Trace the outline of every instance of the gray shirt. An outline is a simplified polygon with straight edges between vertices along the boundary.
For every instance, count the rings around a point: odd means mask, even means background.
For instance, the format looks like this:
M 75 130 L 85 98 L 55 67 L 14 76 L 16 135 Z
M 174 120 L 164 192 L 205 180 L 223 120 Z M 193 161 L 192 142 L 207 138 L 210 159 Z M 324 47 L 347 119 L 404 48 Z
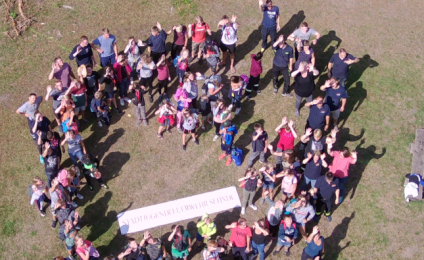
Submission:
M 312 35 L 316 35 L 317 33 L 318 32 L 314 29 L 310 28 L 307 29 L 309 30 L 305 33 L 304 34 L 300 28 L 293 32 L 293 34 L 296 38 L 300 38 L 303 42 L 303 40 L 307 40 L 309 41 Z
M 109 33 L 109 38 L 105 39 L 102 34 L 101 36 L 100 36 L 92 42 L 96 45 L 99 45 L 100 47 L 103 51 L 104 52 L 100 54 L 100 57 L 108 57 L 115 54 L 113 48 L 115 42 L 116 44 L 116 39 L 114 35 L 110 34 Z
M 192 81 L 188 82 L 186 82 L 183 84 L 183 88 L 187 93 L 189 98 L 192 99 L 192 100 L 197 98 L 198 96 L 198 86 L 196 82 Z
M 57 90 L 59 89 L 54 89 L 50 92 L 50 96 L 53 97 L 53 108 L 54 110 L 58 108 L 60 106 L 61 102 L 62 99 L 66 92 L 68 88 L 64 87 L 63 86 L 62 91 Z
M 42 101 L 43 100 L 41 96 L 39 96 L 35 99 L 37 100 L 32 105 L 28 102 L 24 103 L 21 107 L 19 107 L 18 111 L 21 113 L 25 113 L 29 115 L 29 119 L 34 120 L 34 114 L 37 110 L 38 112 L 39 105 Z
M 65 199 L 64 190 L 62 186 L 58 185 L 58 188 L 52 192 L 49 192 L 51 200 L 51 208 L 54 209 L 55 207 L 55 203 L 60 199 L 64 200 Z
M 292 208 L 292 205 L 297 202 L 295 202 L 291 204 L 286 208 L 286 211 L 291 213 L 293 215 L 295 223 L 299 223 L 303 222 L 304 219 L 312 219 L 315 215 L 315 211 L 313 207 L 313 206 L 308 203 L 305 207 L 296 208 Z
M 74 154 L 79 151 L 81 150 L 81 148 L 80 141 L 84 139 L 79 135 L 76 135 L 74 139 L 69 139 L 67 140 L 68 146 L 68 153 L 70 154 Z
M 283 211 L 278 208 L 275 208 L 275 213 L 270 216 L 269 212 L 272 207 L 275 207 L 276 202 L 272 201 L 269 197 L 266 197 L 266 201 L 269 205 L 268 209 L 267 210 L 267 218 L 269 223 L 273 226 L 279 225 L 281 221 L 281 216 L 282 218 Z
M 212 47 L 215 53 L 213 54 L 209 54 L 211 55 L 207 58 L 206 59 L 209 65 L 212 66 L 216 66 L 218 63 L 220 55 L 220 53 L 219 49 L 217 45 L 213 45 L 213 47 Z
M 149 64 L 143 63 L 145 62 L 140 61 L 142 64 L 142 66 L 140 70 L 139 69 L 139 74 L 140 78 L 150 78 L 152 75 L 153 70 L 156 69 L 156 66 L 154 62 L 153 61 Z M 153 69 L 150 68 L 151 65 L 153 65 Z
M 186 130 L 191 130 L 195 129 L 198 117 L 198 115 L 194 113 L 193 112 L 192 117 L 187 117 L 186 119 L 183 115 L 183 128 Z

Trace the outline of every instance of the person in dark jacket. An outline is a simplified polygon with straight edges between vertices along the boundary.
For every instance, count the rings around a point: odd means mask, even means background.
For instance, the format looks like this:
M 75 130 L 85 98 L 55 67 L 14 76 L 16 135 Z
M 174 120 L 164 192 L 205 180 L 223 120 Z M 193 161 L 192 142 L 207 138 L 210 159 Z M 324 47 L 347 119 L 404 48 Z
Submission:
M 292 217 L 291 215 L 284 215 L 284 220 L 281 224 L 279 228 L 277 247 L 276 249 L 273 253 L 274 256 L 278 254 L 282 248 L 283 246 L 287 257 L 288 256 L 290 256 L 289 248 L 293 245 L 294 245 L 296 238 L 297 240 L 298 232 L 297 227 L 295 223 L 293 222 Z
M 144 94 L 146 93 L 146 87 L 144 86 L 136 86 L 134 90 L 132 91 L 133 93 L 133 97 L 132 102 L 133 102 L 138 121 L 137 120 L 136 126 L 140 126 L 142 122 L 143 122 L 145 126 L 148 126 L 148 122 L 146 117 L 145 108 Z

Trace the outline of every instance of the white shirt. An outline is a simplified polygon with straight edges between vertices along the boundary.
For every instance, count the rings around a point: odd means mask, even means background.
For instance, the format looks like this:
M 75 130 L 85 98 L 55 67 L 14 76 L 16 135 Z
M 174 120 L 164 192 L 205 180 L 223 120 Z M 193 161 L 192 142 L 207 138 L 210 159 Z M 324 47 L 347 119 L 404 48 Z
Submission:
M 237 34 L 237 30 L 234 23 L 233 23 L 229 26 L 225 25 L 221 28 L 222 30 L 221 42 L 226 45 L 230 45 L 234 44 L 238 41 Z

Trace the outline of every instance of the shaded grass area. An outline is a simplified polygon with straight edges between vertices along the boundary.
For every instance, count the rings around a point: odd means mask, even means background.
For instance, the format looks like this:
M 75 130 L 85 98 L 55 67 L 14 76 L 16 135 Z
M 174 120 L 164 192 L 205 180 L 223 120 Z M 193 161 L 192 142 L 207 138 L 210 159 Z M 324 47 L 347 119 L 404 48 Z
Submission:
M 358 151 L 359 162 L 352 168 L 345 202 L 336 209 L 331 223 L 319 223 L 326 242 L 326 259 L 415 259 L 420 256 L 420 246 L 414 241 L 421 241 L 424 228 L 420 220 L 423 216 L 422 203 L 405 203 L 403 199 L 403 177 L 410 169 L 409 143 L 413 142 L 415 129 L 422 126 L 424 113 L 422 104 L 424 100 L 419 82 L 423 80 L 421 71 L 423 52 L 415 47 L 418 35 L 423 35 L 423 29 L 410 26 L 418 20 L 421 3 L 415 0 L 403 6 L 399 15 L 400 3 L 394 2 L 372 2 L 344 0 L 325 5 L 318 1 L 275 2 L 280 8 L 282 16 L 282 33 L 287 36 L 301 21 L 306 21 L 323 35 L 317 47 L 317 67 L 324 72 L 329 58 L 341 46 L 362 60 L 352 67 L 348 85 L 348 104 L 342 116 L 344 127 L 340 132 L 336 148 L 345 146 Z M 57 238 L 57 232 L 50 228 L 50 215 L 41 220 L 34 208 L 29 207 L 25 189 L 34 175 L 44 176 L 24 119 L 13 113 L 25 101 L 28 93 L 35 92 L 44 96 L 51 62 L 59 54 L 65 60 L 83 32 L 91 40 L 99 35 L 102 28 L 107 26 L 118 38 L 118 48 L 122 50 L 129 35 L 146 40 L 149 34 L 149 28 L 159 20 L 166 29 L 179 22 L 192 23 L 197 10 L 213 28 L 223 14 L 237 14 L 241 23 L 236 68 L 240 73 L 248 73 L 250 65 L 249 53 L 259 52 L 261 15 L 255 2 L 236 1 L 229 3 L 184 0 L 156 1 L 128 1 L 124 4 L 114 1 L 75 1 L 58 2 L 45 0 L 36 2 L 43 8 L 37 18 L 39 22 L 14 43 L 5 37 L 0 39 L 0 103 L 1 137 L 0 167 L 2 195 L 0 199 L 0 255 L 2 259 L 44 259 L 67 253 Z M 155 136 L 158 124 L 153 116 L 149 128 L 136 128 L 132 110 L 129 106 L 122 117 L 114 115 L 112 127 L 100 129 L 94 124 L 87 127 L 82 133 L 90 152 L 101 159 L 103 172 L 110 191 L 101 190 L 97 183 L 93 194 L 83 187 L 84 200 L 78 201 L 83 218 L 83 234 L 90 239 L 103 255 L 116 254 L 125 244 L 125 239 L 118 231 L 116 214 L 128 208 L 133 209 L 201 193 L 236 184 L 236 179 L 242 175 L 245 167 L 226 166 L 217 159 L 220 152 L 218 143 L 212 142 L 213 130 L 200 131 L 200 147 L 189 142 L 186 153 L 181 152 L 181 138 L 177 131 L 160 142 Z M 243 103 L 241 114 L 233 121 L 241 127 L 236 143 L 248 154 L 253 124 L 261 119 L 272 141 L 278 137 L 273 131 L 283 116 L 294 117 L 294 100 L 272 95 L 270 67 L 273 54 L 267 50 L 264 59 L 264 71 L 260 84 L 263 94 Z M 229 235 L 222 226 L 237 219 L 240 212 L 236 210 L 215 215 L 219 235 Z M 250 223 L 265 215 L 266 206 L 260 206 L 258 212 L 247 211 L 246 217 Z M 302 131 L 308 113 L 304 107 L 299 118 L 294 118 L 298 131 Z M 165 237 L 170 233 L 170 225 L 152 229 L 153 235 Z M 300 242 L 292 248 L 293 257 L 298 259 L 305 244 Z M 42 103 L 41 111 L 52 119 L 51 104 Z M 194 236 L 196 219 L 183 222 Z M 63 4 L 74 6 L 74 11 L 61 8 Z M 193 70 L 206 71 L 206 67 L 192 66 Z M 318 79 L 318 85 L 326 80 L 325 74 Z M 414 225 L 414 231 L 409 233 L 411 221 Z M 65 165 L 71 165 L 65 153 Z M 134 238 L 141 239 L 142 234 L 134 234 Z

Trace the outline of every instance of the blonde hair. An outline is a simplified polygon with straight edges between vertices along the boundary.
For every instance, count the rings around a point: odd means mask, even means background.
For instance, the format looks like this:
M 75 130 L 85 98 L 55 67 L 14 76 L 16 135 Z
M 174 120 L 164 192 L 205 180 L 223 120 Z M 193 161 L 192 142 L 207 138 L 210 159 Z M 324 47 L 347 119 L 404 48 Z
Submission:
M 213 247 L 218 247 L 218 243 L 214 240 L 209 240 L 211 241 L 208 241 L 207 246 L 210 247 L 208 246 Z
M 146 53 L 143 53 L 140 57 L 140 58 L 143 62 L 148 64 L 152 62 L 152 61 L 151 57 Z
M 317 138 L 321 138 L 322 136 L 322 130 L 320 129 L 315 129 L 313 133 L 313 136 Z
M 41 178 L 39 176 L 35 176 L 37 177 L 34 177 L 32 181 L 33 185 L 36 185 L 38 181 L 39 181 L 43 182 Z
M 94 97 L 97 99 L 101 99 L 103 97 L 103 93 L 101 91 L 97 91 L 96 93 L 95 91 Z
M 175 30 L 177 33 L 181 33 L 183 29 L 183 27 L 180 23 L 180 25 L 177 25 L 175 29 Z

